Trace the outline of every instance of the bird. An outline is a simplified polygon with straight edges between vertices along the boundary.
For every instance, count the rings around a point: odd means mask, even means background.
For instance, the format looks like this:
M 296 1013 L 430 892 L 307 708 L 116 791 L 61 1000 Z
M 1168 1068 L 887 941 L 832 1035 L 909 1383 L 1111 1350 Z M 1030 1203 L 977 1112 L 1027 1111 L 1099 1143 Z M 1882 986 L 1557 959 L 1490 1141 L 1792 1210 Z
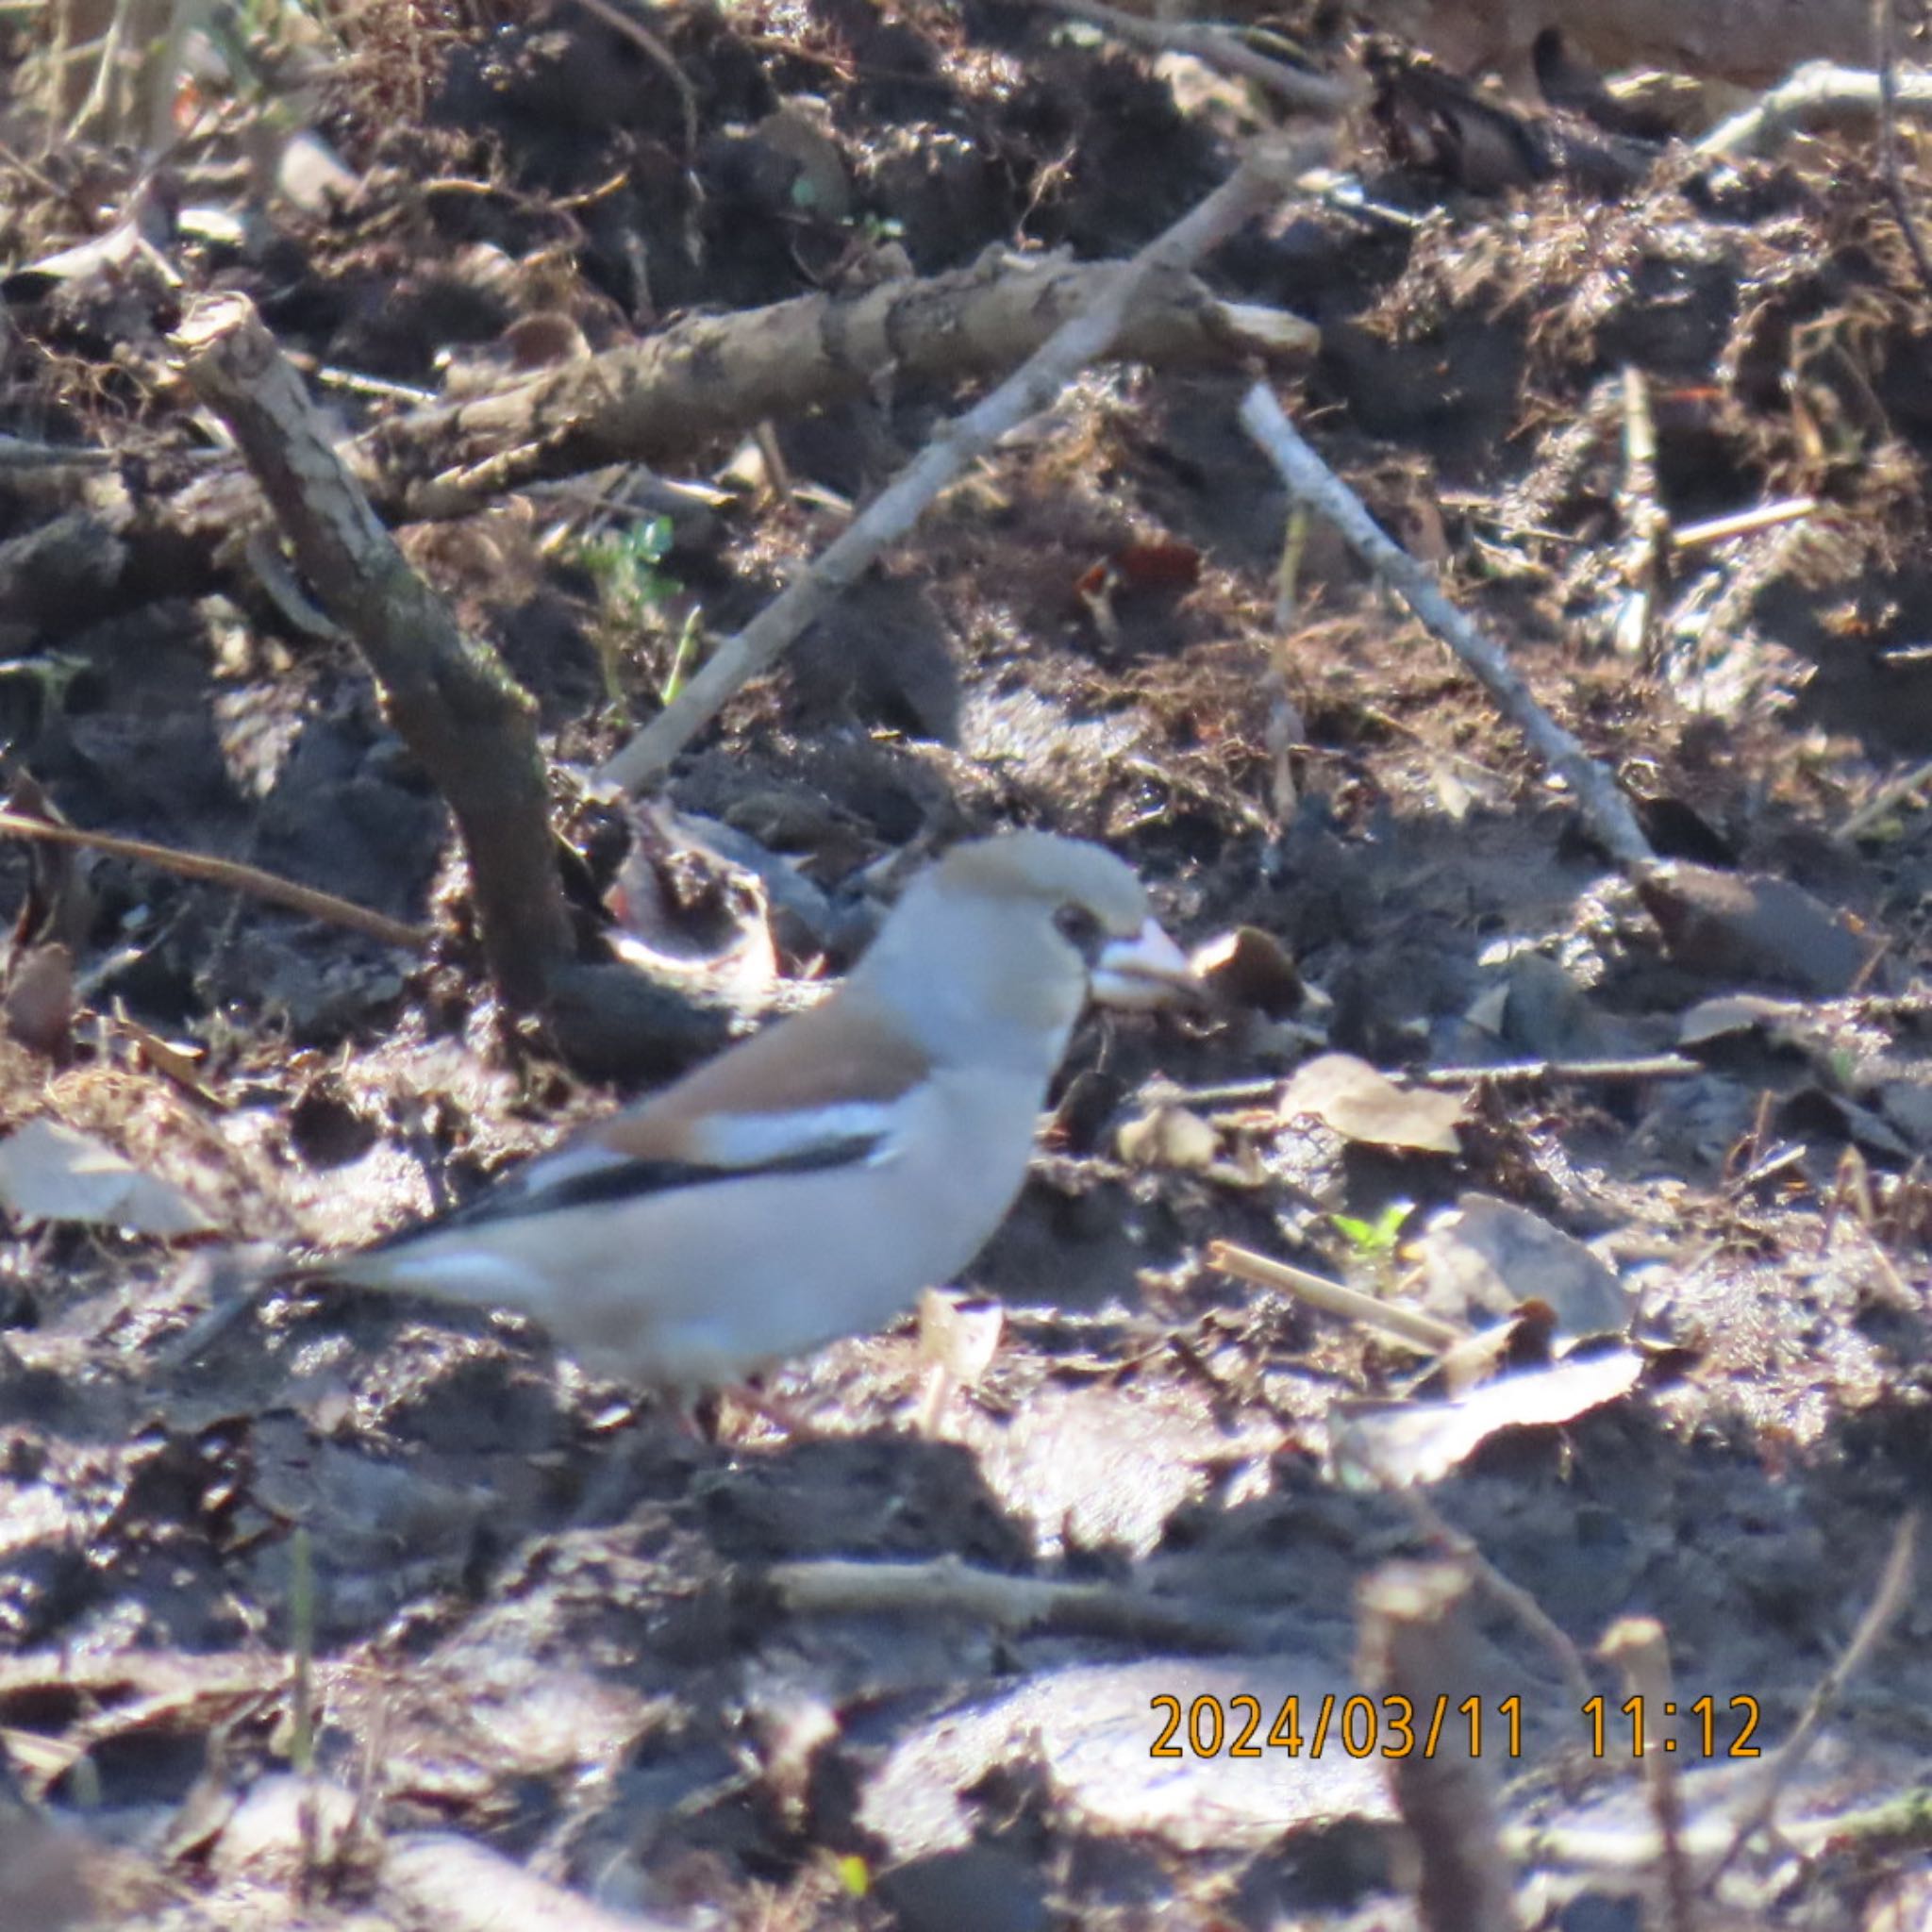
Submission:
M 910 883 L 844 982 L 822 1003 L 783 1019 L 631 1108 L 596 1123 L 494 1183 L 474 1201 L 352 1254 L 304 1264 L 299 1272 L 354 1285 L 508 1309 L 533 1320 L 587 1372 L 661 1391 L 684 1406 L 839 1338 L 876 1329 L 965 1268 L 1004 1219 L 1024 1184 L 1046 1092 L 1088 999 L 1133 1009 L 1188 1000 L 1197 986 L 1185 955 L 1151 915 L 1145 889 L 1127 862 L 1095 843 L 1025 828 L 956 844 Z

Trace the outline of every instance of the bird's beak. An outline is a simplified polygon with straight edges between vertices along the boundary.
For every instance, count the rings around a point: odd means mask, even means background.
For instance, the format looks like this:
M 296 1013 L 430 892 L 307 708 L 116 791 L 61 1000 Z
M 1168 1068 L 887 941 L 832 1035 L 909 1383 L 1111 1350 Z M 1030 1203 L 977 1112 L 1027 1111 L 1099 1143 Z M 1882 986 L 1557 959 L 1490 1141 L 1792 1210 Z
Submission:
M 1206 990 L 1181 949 L 1151 917 L 1133 940 L 1110 941 L 1101 950 L 1091 975 L 1091 997 L 1098 1003 L 1122 1009 L 1141 1010 L 1197 1001 Z

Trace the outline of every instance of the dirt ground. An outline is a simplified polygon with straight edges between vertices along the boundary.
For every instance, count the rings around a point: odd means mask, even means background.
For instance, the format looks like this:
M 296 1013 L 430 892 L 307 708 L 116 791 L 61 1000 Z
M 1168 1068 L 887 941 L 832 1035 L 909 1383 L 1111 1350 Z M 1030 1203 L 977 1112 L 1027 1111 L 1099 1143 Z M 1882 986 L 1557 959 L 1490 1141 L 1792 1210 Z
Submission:
M 218 556 L 148 553 L 109 583 L 61 475 L 0 468 L 0 720 L 18 808 L 246 861 L 402 920 L 433 922 L 427 957 L 125 858 L 8 843 L 0 870 L 17 915 L 0 1038 L 0 1116 L 56 1121 L 182 1191 L 209 1232 L 173 1242 L 119 1228 L 114 1214 L 9 1213 L 0 1241 L 0 1926 L 1400 1926 L 1460 1857 L 1507 1875 L 1522 1924 L 1571 1928 L 1924 1925 L 1932 1913 L 1932 1616 L 1911 1579 L 1885 1582 L 1932 1472 L 1932 311 L 1862 132 L 1724 164 L 1629 135 L 1606 171 L 1526 162 L 1522 181 L 1480 179 L 1456 117 L 1386 73 L 1342 138 L 1359 192 L 1299 199 L 1241 232 L 1206 272 L 1228 298 L 1316 325 L 1320 347 L 1270 372 L 1276 392 L 1390 529 L 1624 784 L 1661 858 L 1702 870 L 1640 881 L 1620 871 L 1478 688 L 1324 526 L 1283 567 L 1288 504 L 1236 417 L 1254 369 L 1108 363 L 950 491 L 775 675 L 752 688 L 678 764 L 638 848 L 658 907 L 650 938 L 723 962 L 712 975 L 748 1026 L 773 1002 L 755 967 L 823 977 L 856 942 L 766 921 L 681 839 L 675 812 L 778 858 L 842 919 L 877 861 L 917 841 L 1023 823 L 1096 838 L 1150 880 L 1164 922 L 1191 946 L 1242 936 L 1214 1006 L 1181 1017 L 1088 1020 L 1021 1205 L 964 1284 L 1006 1309 L 991 1364 L 941 1382 L 913 1321 L 787 1366 L 788 1431 L 728 1399 L 695 1428 L 588 1377 L 536 1331 L 324 1287 L 272 1297 L 197 1355 L 183 1340 L 229 1240 L 348 1247 L 465 1197 L 619 1095 L 493 999 L 446 818 L 351 644 L 299 622 L 299 594 L 234 547 Z M 124 150 L 50 139 L 29 89 L 32 20 L 0 17 L 0 432 L 110 451 L 134 500 L 223 460 L 209 421 L 168 371 L 167 334 L 192 295 L 246 291 L 346 429 L 522 356 L 604 349 L 700 310 L 936 273 L 1022 250 L 1130 253 L 1226 175 L 1260 97 L 1027 7 L 864 0 L 642 9 L 668 65 L 595 13 L 375 3 L 332 25 L 326 59 L 288 89 L 355 192 L 308 209 L 272 196 L 242 242 L 183 221 L 152 272 L 21 276 L 82 238 L 140 174 Z M 653 712 L 677 666 L 732 633 L 961 403 L 940 382 L 880 381 L 872 394 L 767 426 L 762 453 L 694 447 L 675 478 L 695 487 L 660 530 L 627 468 L 551 483 L 467 519 L 404 533 L 410 557 L 540 705 L 559 815 L 583 855 L 581 906 L 608 883 L 622 843 L 584 776 Z M 1447 1451 L 1432 1429 L 1458 1405 L 1429 1351 L 1208 1267 L 1216 1240 L 1478 1326 L 1502 1321 L 1523 1380 Z M 1457 1822 L 1406 1833 L 1438 1800 L 1398 1757 L 1383 1691 L 1431 1682 L 1488 1727 Z M 1446 1650 L 1393 1675 L 1371 1595 L 1481 1561 Z M 1323 1053 L 1406 1076 L 1405 1126 L 1281 1102 L 1295 1069 Z M 1444 1251 L 1441 1215 L 1515 1209 L 1528 1247 L 1484 1286 Z M 184 146 L 185 206 L 238 206 L 239 135 Z M 1656 1620 L 1668 1674 L 1639 1676 L 1598 1649 L 1619 1619 Z M 1412 1145 L 1414 1095 L 1457 1102 L 1452 1141 Z M 1718 1859 L 1784 1759 L 1774 1829 Z M 836 1561 L 933 1565 L 864 1597 Z M 1291 22 L 1317 63 L 1341 58 L 1337 24 Z M 1736 536 L 1684 541 L 1707 519 L 1768 512 Z

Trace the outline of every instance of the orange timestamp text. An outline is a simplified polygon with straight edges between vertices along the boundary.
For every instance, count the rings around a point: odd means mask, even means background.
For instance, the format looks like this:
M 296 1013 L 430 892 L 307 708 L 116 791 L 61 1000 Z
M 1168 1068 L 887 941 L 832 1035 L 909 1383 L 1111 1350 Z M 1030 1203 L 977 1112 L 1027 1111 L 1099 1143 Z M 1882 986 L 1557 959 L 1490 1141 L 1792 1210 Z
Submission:
M 1149 1751 L 1152 1758 L 1261 1758 L 1271 1751 L 1315 1758 L 1337 1750 L 1352 1758 L 1433 1757 L 1445 1749 L 1474 1757 L 1491 1749 L 1512 1758 L 1522 1756 L 1524 1699 L 1514 1694 L 1489 1702 L 1473 1695 L 1457 1702 L 1441 1694 L 1421 1707 L 1403 1695 L 1286 1696 L 1273 1712 L 1254 1694 L 1209 1694 L 1188 1701 L 1171 1693 L 1154 1696 L 1149 1707 L 1164 1720 Z M 1762 1754 L 1751 1740 L 1760 1719 L 1757 1698 L 1741 1695 L 1724 1700 L 1708 1695 L 1649 1707 L 1640 1696 L 1617 1705 L 1599 1695 L 1582 1705 L 1590 1751 L 1597 1757 L 1620 1754 L 1625 1744 L 1634 1757 L 1655 1750 L 1706 1757 L 1755 1758 Z

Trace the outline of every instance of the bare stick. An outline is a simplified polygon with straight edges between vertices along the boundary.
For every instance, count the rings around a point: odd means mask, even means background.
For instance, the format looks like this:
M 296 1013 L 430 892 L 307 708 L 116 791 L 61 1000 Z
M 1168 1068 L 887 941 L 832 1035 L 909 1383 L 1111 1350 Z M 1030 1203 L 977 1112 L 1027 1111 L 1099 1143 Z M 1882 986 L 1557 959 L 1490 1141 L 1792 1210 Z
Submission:
M 1905 185 L 1899 149 L 1897 124 L 1896 25 L 1894 0 L 1874 0 L 1874 58 L 1879 87 L 1879 153 L 1888 196 L 1920 279 L 1921 289 L 1932 292 L 1932 268 Z
M 175 338 L 191 385 L 234 434 L 327 612 L 352 635 L 377 680 L 387 715 L 435 782 L 458 822 L 469 860 L 478 929 L 495 983 L 510 1006 L 527 1008 L 541 1001 L 553 972 L 573 956 L 572 932 L 552 841 L 545 765 L 535 736 L 535 705 L 489 649 L 461 632 L 444 603 L 412 569 L 338 457 L 299 378 L 245 297 L 226 293 L 196 303 Z
M 636 792 L 660 781 L 676 756 L 749 680 L 771 669 L 800 634 L 837 601 L 889 544 L 905 538 L 937 495 L 1011 427 L 1046 406 L 1080 370 L 1108 352 L 1142 291 L 1155 276 L 1179 274 L 1286 190 L 1309 163 L 1311 145 L 1275 138 L 1257 142 L 1231 178 L 1115 274 L 1004 383 L 937 435 L 811 566 L 741 632 L 724 642 L 673 703 L 606 762 L 603 778 Z
M 0 471 L 70 467 L 101 468 L 116 460 L 114 454 L 105 449 L 47 444 L 9 435 L 0 435 Z
M 219 885 L 414 952 L 426 951 L 431 937 L 425 930 L 398 922 L 329 893 L 309 888 L 245 863 L 0 810 L 0 832 L 25 839 L 96 851 L 135 860 L 179 875 Z
M 796 1614 L 894 1614 L 926 1620 L 941 1616 L 966 1616 L 996 1629 L 1017 1631 L 1042 1626 L 1213 1649 L 1227 1648 L 1234 1639 L 1228 1626 L 1185 1613 L 1111 1583 L 1081 1583 L 1015 1576 L 972 1567 L 950 1556 L 928 1561 L 807 1560 L 772 1565 L 764 1578 L 786 1608 Z
M 1780 500 L 1691 525 L 1677 526 L 1669 533 L 1673 550 L 1682 552 L 1727 541 L 1785 524 L 1806 520 L 1815 513 L 1819 504 L 1814 496 L 1801 496 Z
M 1373 1573 L 1357 1590 L 1358 1669 L 1379 1700 L 1401 1699 L 1431 1739 L 1426 1749 L 1392 1754 L 1385 1765 L 1391 1790 L 1415 1849 L 1413 1879 L 1417 1915 L 1426 1932 L 1517 1932 L 1512 1863 L 1502 1847 L 1495 1775 L 1471 1735 L 1458 1740 L 1455 1726 L 1444 1724 L 1439 1747 L 1429 1713 L 1457 1707 L 1468 1698 L 1474 1648 L 1467 1574 L 1453 1563 L 1387 1563 Z
M 1532 1593 L 1497 1568 L 1470 1535 L 1448 1521 L 1422 1491 L 1386 1478 L 1380 1480 L 1381 1493 L 1407 1516 L 1442 1555 L 1466 1567 L 1475 1584 L 1545 1647 L 1562 1676 L 1570 1703 L 1580 1707 L 1591 1695 L 1591 1679 L 1574 1643 L 1542 1607 Z
M 1627 802 L 1610 775 L 1539 706 L 1507 658 L 1447 598 L 1434 576 L 1383 532 L 1357 495 L 1321 459 L 1290 423 L 1265 381 L 1255 384 L 1240 410 L 1243 426 L 1277 467 L 1295 500 L 1307 502 L 1336 527 L 1349 544 L 1475 676 L 1547 765 L 1568 781 L 1595 837 L 1622 863 L 1640 866 L 1655 857 Z
M 1380 1331 L 1432 1354 L 1443 1351 L 1469 1340 L 1469 1331 L 1458 1324 L 1396 1305 L 1224 1241 L 1211 1241 L 1205 1256 L 1209 1268 L 1271 1288 L 1341 1318 Z
M 1661 1737 L 1644 1738 L 1641 1715 L 1637 1719 L 1646 1790 L 1661 1850 L 1668 1932 L 1695 1932 L 1695 1902 L 1685 1839 L 1685 1806 L 1669 1740 Z M 1599 1656 L 1620 1667 L 1627 1700 L 1624 1708 L 1655 1712 L 1660 1724 L 1665 1713 L 1680 1708 L 1674 1699 L 1668 1639 L 1661 1624 L 1650 1616 L 1626 1616 L 1614 1623 L 1599 1646 Z
M 1657 427 L 1647 381 L 1641 368 L 1627 363 L 1623 372 L 1624 472 L 1617 501 L 1627 532 L 1621 570 L 1629 591 L 1614 626 L 1614 646 L 1621 656 L 1641 657 L 1649 645 L 1657 606 L 1664 584 L 1664 558 L 1671 541 L 1670 521 L 1658 492 Z
M 939 275 L 889 280 L 855 294 L 812 294 L 750 310 L 686 318 L 644 341 L 563 362 L 523 382 L 400 418 L 361 438 L 346 454 L 353 469 L 387 514 L 420 519 L 466 514 L 501 489 L 583 474 L 615 463 L 667 464 L 719 436 L 741 435 L 758 423 L 867 393 L 885 372 L 952 382 L 1005 374 L 1091 302 L 1124 265 L 1045 259 L 990 270 L 978 264 Z M 1276 356 L 1319 342 L 1319 330 L 1286 312 L 1218 301 L 1190 276 L 1163 277 L 1130 321 L 1113 354 L 1160 361 Z
M 1620 1083 L 1690 1076 L 1706 1071 L 1701 1061 L 1682 1055 L 1665 1054 L 1624 1059 L 1528 1061 L 1431 1069 L 1415 1076 L 1423 1086 L 1444 1087 L 1486 1083 L 1503 1086 L 1534 1085 L 1545 1081 L 1566 1081 Z
M 1187 54 L 1213 67 L 1264 86 L 1298 111 L 1337 116 L 1347 114 L 1356 104 L 1357 93 L 1345 83 L 1322 77 L 1262 55 L 1227 30 L 1174 20 L 1143 18 L 1095 0 L 1044 0 L 1053 9 L 1095 25 L 1113 37 L 1153 48 Z
M 1844 1691 L 1909 1601 L 1919 1519 L 1912 1511 L 1899 1524 L 1874 1595 L 1843 1655 L 1817 1685 L 1794 1730 L 1767 1765 L 1762 1789 L 1738 1826 L 1725 1852 L 1705 1880 L 1711 1887 L 1734 1862 L 1745 1844 L 1770 1823 L 1785 1787 L 1800 1768 L 1815 1738 L 1842 1697 Z
M 1695 152 L 1707 158 L 1731 159 L 1770 155 L 1794 132 L 1832 125 L 1864 125 L 1874 120 L 1881 110 L 1883 92 L 1878 74 L 1813 61 L 1798 69 L 1787 81 L 1766 92 L 1753 108 L 1725 121 L 1698 142 Z M 1932 75 L 1909 73 L 1896 76 L 1893 109 L 1919 118 L 1932 117 Z

